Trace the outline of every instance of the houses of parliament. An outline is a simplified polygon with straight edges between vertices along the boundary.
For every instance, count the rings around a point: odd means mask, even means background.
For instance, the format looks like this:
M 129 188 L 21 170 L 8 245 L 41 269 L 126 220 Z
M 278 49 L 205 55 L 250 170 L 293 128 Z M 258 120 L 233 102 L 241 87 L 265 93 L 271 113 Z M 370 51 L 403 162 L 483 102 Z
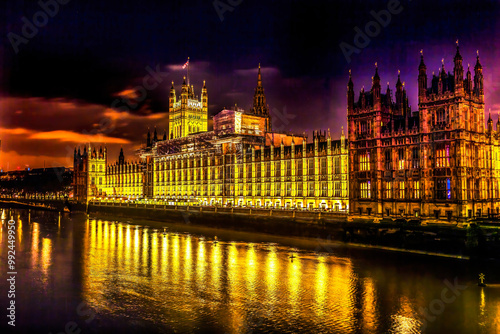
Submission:
M 194 88 L 184 80 L 178 100 L 173 82 L 169 95 L 169 132 L 160 139 L 156 131 L 151 135 L 148 131 L 146 144 L 141 150 L 137 161 L 125 161 L 122 150 L 116 162 L 108 163 L 107 148 L 93 148 L 75 149 L 74 162 L 74 197 L 80 201 L 103 198 L 145 198 L 183 204 L 302 209 L 332 209 L 340 212 L 348 210 L 348 146 L 344 134 L 339 140 L 332 140 L 329 131 L 315 132 L 309 143 L 306 136 L 272 131 L 272 121 L 264 90 L 260 65 L 253 100 L 253 107 L 247 111 L 236 106 L 221 111 L 213 117 L 213 130 L 207 132 L 208 96 L 205 82 L 201 91 L 201 100 L 195 95 Z
M 418 69 L 418 110 L 411 110 L 406 90 L 399 74 L 394 93 L 389 86 L 383 91 L 377 65 L 369 92 L 362 89 L 357 98 L 354 92 L 354 80 L 350 72 L 347 87 L 347 139 L 342 132 L 340 139 L 332 139 L 328 131 L 315 131 L 310 141 L 307 136 L 273 131 L 270 112 L 265 97 L 260 66 L 258 72 L 252 108 L 247 111 L 237 107 L 223 110 L 213 117 L 213 130 L 207 131 L 208 93 L 204 82 L 200 99 L 195 95 L 194 88 L 184 81 L 179 100 L 172 82 L 169 98 L 169 129 L 160 140 L 157 133 L 149 133 L 136 161 L 126 161 L 122 151 L 116 162 L 109 163 L 106 148 L 87 148 L 75 150 L 74 163 L 74 197 L 80 201 L 103 198 L 144 198 L 200 205 L 216 205 L 300 209 L 322 209 L 348 213 L 349 218 L 368 218 L 401 217 L 412 219 L 459 221 L 475 217 L 498 215 L 500 208 L 498 203 L 500 184 L 500 122 L 494 127 L 490 116 L 485 124 L 484 105 L 484 80 L 479 55 L 473 69 L 464 70 L 463 60 L 457 43 L 452 72 L 445 70 L 444 61 L 438 74 L 429 78 L 422 52 Z

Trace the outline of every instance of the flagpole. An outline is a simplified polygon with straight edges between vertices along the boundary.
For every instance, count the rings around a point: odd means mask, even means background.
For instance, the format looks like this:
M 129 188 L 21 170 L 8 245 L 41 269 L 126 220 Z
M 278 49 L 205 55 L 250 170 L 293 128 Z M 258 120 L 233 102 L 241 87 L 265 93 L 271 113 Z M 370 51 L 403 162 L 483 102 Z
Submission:
M 187 67 L 187 83 L 188 87 L 190 86 L 189 77 L 189 66 L 190 66 L 189 62 L 189 58 L 188 56 Z

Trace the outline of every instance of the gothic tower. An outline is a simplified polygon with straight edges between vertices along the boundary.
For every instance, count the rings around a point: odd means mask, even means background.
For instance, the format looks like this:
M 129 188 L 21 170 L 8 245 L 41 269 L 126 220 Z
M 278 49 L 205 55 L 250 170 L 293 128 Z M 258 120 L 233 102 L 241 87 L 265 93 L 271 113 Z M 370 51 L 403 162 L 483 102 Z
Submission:
M 254 97 L 253 102 L 253 108 L 251 109 L 251 113 L 261 116 L 265 117 L 265 123 L 266 121 L 265 128 L 266 132 L 271 132 L 272 128 L 271 121 L 271 117 L 269 111 L 269 107 L 266 102 L 266 99 L 262 82 L 261 67 L 259 63 L 257 85 L 255 89 Z
M 208 117 L 208 97 L 206 85 L 204 81 L 200 99 L 194 94 L 194 87 L 187 84 L 185 76 L 184 79 L 181 90 L 181 96 L 180 101 L 177 101 L 175 90 L 173 81 L 170 89 L 169 102 L 169 139 L 174 139 L 184 137 L 194 133 L 207 131 Z

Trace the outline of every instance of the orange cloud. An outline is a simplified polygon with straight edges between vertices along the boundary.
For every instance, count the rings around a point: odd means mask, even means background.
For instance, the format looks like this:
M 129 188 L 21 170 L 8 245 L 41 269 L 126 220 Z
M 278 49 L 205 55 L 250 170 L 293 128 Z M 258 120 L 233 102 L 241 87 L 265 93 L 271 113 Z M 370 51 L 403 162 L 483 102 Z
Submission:
M 0 133 L 4 135 L 25 135 L 32 134 L 34 131 L 23 128 L 14 128 L 10 129 L 6 128 L 0 128 Z
M 70 131 L 62 130 L 54 130 L 56 131 L 40 132 L 34 133 L 29 136 L 29 139 L 50 140 L 58 140 L 62 142 L 87 143 L 87 142 L 96 143 L 124 144 L 128 144 L 131 142 L 125 139 L 113 137 L 105 136 L 101 134 L 86 134 L 78 133 Z

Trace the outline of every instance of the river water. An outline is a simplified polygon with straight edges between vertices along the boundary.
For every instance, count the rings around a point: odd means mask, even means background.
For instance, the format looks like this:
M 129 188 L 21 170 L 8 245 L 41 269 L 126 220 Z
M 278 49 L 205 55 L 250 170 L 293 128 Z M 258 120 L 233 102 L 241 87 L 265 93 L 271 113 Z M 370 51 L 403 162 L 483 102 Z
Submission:
M 354 248 L 318 240 L 288 238 L 199 227 L 184 223 L 173 224 L 90 217 L 84 214 L 62 215 L 39 211 L 6 211 L 7 218 L 11 215 L 17 227 L 15 263 L 17 275 L 15 289 L 16 327 L 8 326 L 9 284 L 5 278 L 0 281 L 2 332 L 37 333 L 350 333 L 500 333 L 500 283 L 500 264 L 496 262 L 474 263 L 464 260 L 397 253 L 365 248 Z M 0 269 L 3 278 L 8 276 L 8 219 L 3 219 L 0 237 Z M 488 287 L 478 287 L 478 273 L 485 273 Z

